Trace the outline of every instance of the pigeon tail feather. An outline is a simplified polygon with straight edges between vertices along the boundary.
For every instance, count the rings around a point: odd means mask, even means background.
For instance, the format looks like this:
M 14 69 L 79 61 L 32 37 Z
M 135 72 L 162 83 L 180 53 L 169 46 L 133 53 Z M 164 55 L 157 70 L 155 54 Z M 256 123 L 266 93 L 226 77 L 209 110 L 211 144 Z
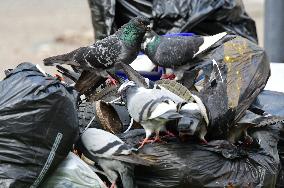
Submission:
M 198 52 L 194 54 L 193 58 L 194 57 L 195 57 L 209 48 L 220 40 L 225 36 L 227 35 L 227 32 L 223 32 L 212 36 L 204 36 L 203 38 L 204 42 L 203 43 L 199 48 Z

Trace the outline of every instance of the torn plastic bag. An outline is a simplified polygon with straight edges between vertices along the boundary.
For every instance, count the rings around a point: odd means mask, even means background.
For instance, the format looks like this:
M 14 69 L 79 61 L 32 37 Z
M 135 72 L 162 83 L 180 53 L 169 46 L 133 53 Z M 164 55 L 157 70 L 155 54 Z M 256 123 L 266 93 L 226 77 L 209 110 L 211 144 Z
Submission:
M 55 171 L 46 180 L 42 185 L 41 188 L 95 188 L 107 188 L 106 186 L 96 173 L 83 161 L 76 155 L 74 153 L 70 152 L 64 161 L 62 161 Z
M 18 188 L 25 187 L 37 187 L 46 176 L 53 171 L 58 164 L 65 158 L 71 149 L 78 133 L 78 122 L 77 113 L 75 109 L 77 94 L 72 88 L 68 88 L 55 78 L 46 76 L 35 65 L 28 63 L 22 63 L 9 73 L 4 80 L 0 82 L 0 177 L 0 187 L 14 187 Z
M 266 112 L 270 114 L 284 117 L 284 93 L 273 91 L 264 90 L 258 96 L 253 104 L 253 106 L 260 108 Z M 276 187 L 284 187 L 284 137 L 284 130 L 283 127 L 280 131 L 280 136 L 278 144 L 278 151 L 281 163 L 281 169 L 279 173 L 276 185 Z M 284 125 L 282 122 L 282 126 Z
M 192 187 L 196 188 L 203 187 L 262 187 L 274 188 L 279 168 L 279 160 L 277 150 L 277 146 L 279 126 L 276 126 L 268 127 L 256 131 L 251 134 L 259 143 L 259 148 L 251 148 L 247 149 L 231 145 L 226 141 L 213 141 L 208 143 L 208 145 L 202 145 L 190 142 L 186 143 L 181 143 L 176 140 L 170 140 L 166 143 L 156 143 L 148 144 L 143 147 L 141 152 L 157 156 L 159 160 L 154 166 L 148 167 L 144 167 L 140 166 L 135 168 L 135 178 L 139 188 L 185 188 Z M 120 136 L 125 142 L 131 146 L 135 146 L 145 135 L 144 130 L 136 129 Z
M 257 42 L 257 35 L 255 21 L 247 15 L 242 0 L 220 0 L 216 1 L 208 0 L 134 0 L 136 1 L 128 0 L 89 0 L 89 2 L 96 39 L 101 39 L 113 33 L 118 28 L 127 22 L 132 18 L 136 16 L 145 16 L 153 20 L 153 30 L 159 34 L 186 32 L 193 32 L 197 34 L 208 35 L 213 35 L 225 31 L 229 31 L 249 39 L 254 42 Z
M 194 93 L 200 97 L 206 108 L 209 121 L 207 139 L 225 139 L 227 138 L 230 127 L 235 125 L 245 113 L 245 112 L 265 86 L 270 75 L 270 66 L 265 51 L 254 43 L 242 37 L 233 35 L 227 35 L 206 52 L 198 56 L 185 67 L 180 67 L 180 69 L 184 69 L 186 70 L 180 82 Z

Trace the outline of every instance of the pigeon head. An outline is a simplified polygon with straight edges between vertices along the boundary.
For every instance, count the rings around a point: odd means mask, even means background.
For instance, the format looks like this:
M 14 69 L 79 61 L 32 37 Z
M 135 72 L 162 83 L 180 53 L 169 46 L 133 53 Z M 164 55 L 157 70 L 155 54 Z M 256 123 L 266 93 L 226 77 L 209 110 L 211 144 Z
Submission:
M 177 111 L 177 103 L 170 99 L 168 98 L 162 97 L 160 98 L 155 100 L 154 99 L 152 108 L 154 109 L 151 113 L 149 119 L 155 119 L 166 120 L 166 121 L 170 120 L 174 120 L 184 117 L 179 113 Z
M 187 114 L 187 115 L 181 118 L 178 123 L 178 130 L 179 134 L 181 137 L 184 136 L 189 135 L 191 136 L 195 134 L 196 132 L 201 119 L 197 117 L 195 117 L 189 114 Z
M 121 35 L 120 33 L 120 38 L 126 45 L 131 46 L 139 46 L 142 42 L 144 36 L 149 27 L 146 27 L 150 24 L 150 20 L 148 18 L 144 17 L 136 17 L 132 19 L 129 22 L 122 26 L 121 30 L 120 28 Z
M 182 136 L 190 135 L 194 135 L 197 129 L 199 123 L 202 118 L 198 105 L 195 103 L 183 103 L 178 107 L 179 109 L 179 113 L 183 115 L 184 117 L 179 120 L 178 127 L 179 135 Z
M 141 27 L 147 30 L 148 30 L 148 27 L 146 27 L 150 24 L 150 20 L 148 18 L 141 16 L 140 16 L 133 18 L 130 22 L 135 24 L 139 27 Z
M 183 115 L 183 117 L 179 120 L 178 125 L 178 130 L 180 138 L 184 138 L 183 137 L 196 135 L 197 136 L 202 140 L 205 140 L 204 137 L 207 131 L 205 126 L 206 124 L 203 117 L 201 113 L 201 111 L 197 103 L 184 103 L 184 105 L 180 107 L 179 113 Z

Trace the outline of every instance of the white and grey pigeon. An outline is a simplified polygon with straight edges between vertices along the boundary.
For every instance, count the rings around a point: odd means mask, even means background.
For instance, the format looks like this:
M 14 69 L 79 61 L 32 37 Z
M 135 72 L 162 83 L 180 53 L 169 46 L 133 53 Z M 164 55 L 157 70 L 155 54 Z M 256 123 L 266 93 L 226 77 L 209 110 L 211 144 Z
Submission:
M 205 51 L 210 47 L 223 38 L 228 33 L 224 32 L 211 36 L 194 36 L 190 37 L 186 36 L 174 36 L 170 37 L 164 36 L 160 36 L 153 31 L 147 31 L 145 35 L 145 40 L 142 46 L 145 53 L 153 63 L 162 67 L 175 69 L 174 70 L 176 76 L 176 80 L 180 80 L 183 75 L 182 66 L 186 65 L 194 58 L 201 53 Z
M 182 139 L 188 136 L 193 137 L 191 136 L 195 136 L 199 138 L 203 143 L 207 143 L 207 142 L 204 137 L 207 133 L 208 118 L 205 107 L 197 97 L 198 96 L 194 96 L 194 98 L 198 101 L 195 103 L 192 102 L 184 103 L 180 106 L 179 113 L 184 116 L 179 120 L 178 124 L 178 128 L 179 136 Z
M 120 176 L 123 186 L 124 187 L 131 188 L 135 188 L 134 175 L 134 165 L 142 165 L 149 166 L 153 162 L 154 158 L 145 155 L 142 157 L 138 154 L 133 153 L 133 151 L 120 139 L 115 135 L 106 131 L 99 129 L 93 128 L 89 128 L 82 134 L 79 142 L 78 147 L 85 157 L 94 162 L 101 168 L 109 180 L 112 184 L 111 188 L 116 187 L 116 181 Z
M 209 122 L 205 106 L 204 105 L 199 97 L 193 94 L 191 95 L 195 102 L 189 102 L 184 100 L 181 102 L 180 98 L 176 99 L 178 103 L 178 111 L 183 117 L 179 119 L 177 129 L 179 133 L 179 136 L 181 139 L 194 136 L 198 137 L 203 143 L 207 143 L 204 137 L 207 133 L 207 126 Z M 129 80 L 133 81 L 137 86 L 146 88 L 147 89 L 157 89 L 168 94 L 171 92 L 162 86 L 156 84 L 150 80 L 141 76 L 138 72 L 128 65 L 123 65 L 122 68 Z M 171 134 L 170 132 L 165 129 L 167 128 L 163 126 L 160 130 L 165 131 L 169 134 Z M 175 95 L 173 92 L 171 96 Z
M 165 125 L 168 121 L 178 119 L 182 117 L 177 111 L 178 104 L 185 101 L 178 96 L 171 92 L 167 90 L 156 89 L 156 88 L 152 89 L 148 89 L 144 87 L 140 87 L 136 85 L 133 81 L 124 82 L 120 87 L 118 91 L 122 96 L 126 104 L 128 111 L 130 115 L 134 120 L 142 125 L 146 133 L 146 137 L 143 141 L 139 148 L 143 147 L 144 144 L 148 142 L 149 138 L 154 131 L 156 134 L 154 141 L 159 140 L 159 132 Z
M 43 60 L 45 65 L 68 64 L 77 67 L 79 67 L 83 70 L 90 71 L 105 78 L 108 76 L 108 72 L 114 74 L 115 66 L 120 63 L 124 63 L 129 64 L 136 58 L 141 48 L 141 44 L 146 31 L 150 22 L 148 18 L 142 17 L 135 17 L 125 24 L 117 31 L 114 34 L 96 42 L 92 45 L 84 47 L 81 47 L 69 53 L 64 54 L 50 57 Z

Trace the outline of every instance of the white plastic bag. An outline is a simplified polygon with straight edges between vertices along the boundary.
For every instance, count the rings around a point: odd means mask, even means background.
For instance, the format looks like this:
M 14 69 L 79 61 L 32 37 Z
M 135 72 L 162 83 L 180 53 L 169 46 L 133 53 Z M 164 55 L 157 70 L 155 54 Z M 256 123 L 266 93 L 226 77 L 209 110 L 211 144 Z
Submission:
M 66 158 L 58 167 L 54 173 L 43 183 L 41 187 L 44 188 L 97 188 L 107 188 L 106 186 L 98 176 L 92 170 L 88 165 L 77 156 L 74 153 L 70 152 Z

